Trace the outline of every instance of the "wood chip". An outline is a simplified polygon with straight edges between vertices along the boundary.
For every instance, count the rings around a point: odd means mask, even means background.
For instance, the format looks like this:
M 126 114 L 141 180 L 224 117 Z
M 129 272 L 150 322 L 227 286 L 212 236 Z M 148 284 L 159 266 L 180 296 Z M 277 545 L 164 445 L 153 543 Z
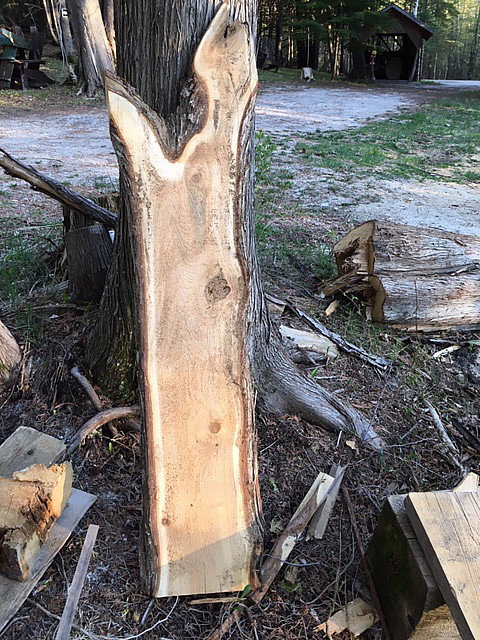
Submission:
M 340 633 L 347 629 L 355 638 L 375 624 L 378 620 L 378 616 L 374 608 L 360 598 L 356 598 L 332 616 L 325 622 L 315 628 L 315 632 L 325 632 L 330 640 L 335 634 Z

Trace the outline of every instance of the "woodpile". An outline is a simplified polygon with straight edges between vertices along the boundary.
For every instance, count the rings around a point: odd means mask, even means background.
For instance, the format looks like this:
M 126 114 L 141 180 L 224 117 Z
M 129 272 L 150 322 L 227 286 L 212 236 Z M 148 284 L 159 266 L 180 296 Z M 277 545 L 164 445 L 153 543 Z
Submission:
M 387 322 L 398 328 L 424 331 L 444 329 L 466 330 L 480 328 L 480 238 L 433 229 L 418 228 L 384 221 L 371 220 L 352 230 L 334 246 L 334 254 L 337 262 L 338 276 L 322 285 L 321 292 L 326 296 L 338 292 L 359 297 L 365 302 L 368 316 L 373 321 Z

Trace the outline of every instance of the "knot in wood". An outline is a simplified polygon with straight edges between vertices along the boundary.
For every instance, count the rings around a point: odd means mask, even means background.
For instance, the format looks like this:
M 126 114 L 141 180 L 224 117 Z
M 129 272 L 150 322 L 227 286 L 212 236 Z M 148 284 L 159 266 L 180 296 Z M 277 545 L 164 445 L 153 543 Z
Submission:
M 205 297 L 208 302 L 214 302 L 223 299 L 227 297 L 231 291 L 231 288 L 228 283 L 226 279 L 221 274 L 214 277 L 209 281 L 205 287 Z

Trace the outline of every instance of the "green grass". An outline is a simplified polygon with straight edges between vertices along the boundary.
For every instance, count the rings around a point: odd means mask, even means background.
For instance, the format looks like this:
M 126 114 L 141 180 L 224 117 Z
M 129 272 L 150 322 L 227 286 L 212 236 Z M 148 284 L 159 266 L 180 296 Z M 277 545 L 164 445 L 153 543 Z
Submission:
M 468 182 L 480 182 L 480 162 L 471 158 L 480 151 L 480 92 L 465 92 L 454 99 L 430 104 L 413 113 L 399 115 L 383 121 L 367 124 L 360 128 L 348 131 L 311 134 L 297 145 L 297 150 L 305 154 L 306 160 L 345 174 L 373 172 L 383 177 L 397 177 L 423 179 L 430 178 Z M 445 172 L 439 173 L 437 169 L 452 169 L 451 173 Z

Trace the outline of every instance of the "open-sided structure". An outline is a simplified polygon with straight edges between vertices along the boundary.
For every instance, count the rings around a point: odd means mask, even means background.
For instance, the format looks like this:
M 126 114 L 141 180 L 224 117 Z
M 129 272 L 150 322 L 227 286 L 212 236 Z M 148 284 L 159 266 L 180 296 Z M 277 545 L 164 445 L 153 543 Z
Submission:
M 382 11 L 385 16 L 383 24 L 372 37 L 373 43 L 376 54 L 374 72 L 376 79 L 402 80 L 412 81 L 415 77 L 420 52 L 424 42 L 433 35 L 432 29 L 418 19 L 412 14 L 402 9 L 393 3 Z

